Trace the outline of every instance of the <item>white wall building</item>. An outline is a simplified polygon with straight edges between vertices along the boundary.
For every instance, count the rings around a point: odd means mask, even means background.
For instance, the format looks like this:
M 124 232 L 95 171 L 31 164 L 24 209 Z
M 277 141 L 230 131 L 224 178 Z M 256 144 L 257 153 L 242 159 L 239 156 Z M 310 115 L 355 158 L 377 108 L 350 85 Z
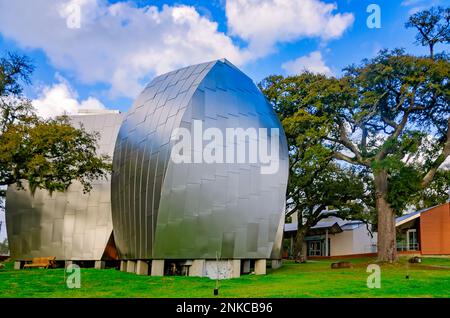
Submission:
M 371 233 L 365 222 L 354 220 L 344 220 L 334 216 L 330 216 L 323 219 L 310 229 L 305 238 L 303 251 L 307 257 L 322 256 L 341 256 L 374 253 L 376 253 L 377 237 L 377 233 Z M 284 245 L 289 257 L 293 255 L 293 246 L 297 229 L 297 219 L 295 215 L 292 219 L 293 223 L 285 223 L 285 238 L 288 242 Z

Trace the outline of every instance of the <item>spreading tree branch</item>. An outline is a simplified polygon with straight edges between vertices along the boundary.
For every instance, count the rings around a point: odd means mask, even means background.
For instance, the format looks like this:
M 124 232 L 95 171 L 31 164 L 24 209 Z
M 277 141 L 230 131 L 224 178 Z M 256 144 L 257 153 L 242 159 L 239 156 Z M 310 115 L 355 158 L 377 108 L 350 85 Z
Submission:
M 448 120 L 446 140 L 443 147 L 442 151 L 436 159 L 435 159 L 430 168 L 422 180 L 421 184 L 422 188 L 424 188 L 428 186 L 433 179 L 437 171 L 441 165 L 446 159 L 446 158 L 450 156 L 450 118 L 449 116 Z
M 354 154 L 356 159 L 359 163 L 363 161 L 361 153 L 358 149 L 356 145 L 348 138 L 346 130 L 344 125 L 342 121 L 338 119 L 339 135 L 340 141 L 342 145 L 343 145 L 350 150 Z

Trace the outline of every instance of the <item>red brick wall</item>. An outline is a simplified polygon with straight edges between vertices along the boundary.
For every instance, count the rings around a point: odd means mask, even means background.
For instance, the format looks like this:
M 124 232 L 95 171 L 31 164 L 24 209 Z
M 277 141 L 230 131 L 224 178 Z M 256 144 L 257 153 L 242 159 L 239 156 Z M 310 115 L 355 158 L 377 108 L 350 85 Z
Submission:
M 420 236 L 421 250 L 422 254 L 450 254 L 450 203 L 446 203 L 429 210 L 421 214 L 420 219 Z

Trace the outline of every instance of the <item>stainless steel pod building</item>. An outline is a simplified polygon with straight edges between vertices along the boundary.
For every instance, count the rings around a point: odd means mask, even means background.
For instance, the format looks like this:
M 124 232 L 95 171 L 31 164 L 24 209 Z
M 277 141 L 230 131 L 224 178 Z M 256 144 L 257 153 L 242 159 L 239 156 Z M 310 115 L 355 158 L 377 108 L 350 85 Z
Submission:
M 115 242 L 121 258 L 126 260 L 147 259 L 253 259 L 279 258 L 284 220 L 285 196 L 288 174 L 288 150 L 284 133 L 272 108 L 250 78 L 225 59 L 187 67 L 159 76 L 150 83 L 136 100 L 124 120 L 119 132 L 114 151 L 112 181 L 112 213 Z M 278 128 L 278 169 L 274 174 L 261 174 L 262 162 L 207 163 L 202 161 L 175 163 L 171 156 L 175 141 L 171 136 L 176 128 L 185 128 L 194 135 L 196 122 L 200 122 L 204 132 L 209 128 L 218 128 L 225 136 L 229 128 L 254 129 L 267 128 L 269 135 L 273 128 Z M 251 144 L 250 139 L 219 142 L 225 152 L 227 147 Z M 194 141 L 190 150 L 195 158 L 198 148 L 194 147 Z M 257 139 L 265 138 L 258 134 Z
M 65 193 L 56 192 L 51 195 L 46 191 L 38 189 L 33 197 L 28 190 L 19 190 L 13 186 L 8 187 L 6 201 L 6 219 L 8 238 L 10 246 L 11 257 L 17 259 L 26 259 L 36 257 L 54 256 L 59 260 L 105 260 L 117 257 L 112 234 L 111 202 L 110 197 L 110 179 L 94 181 L 92 191 L 88 194 L 84 194 L 81 183 L 74 182 Z M 71 120 L 75 126 L 82 124 L 89 133 L 95 131 L 100 133 L 98 153 L 112 155 L 118 131 L 122 121 L 123 115 L 119 113 L 103 113 L 72 116 Z

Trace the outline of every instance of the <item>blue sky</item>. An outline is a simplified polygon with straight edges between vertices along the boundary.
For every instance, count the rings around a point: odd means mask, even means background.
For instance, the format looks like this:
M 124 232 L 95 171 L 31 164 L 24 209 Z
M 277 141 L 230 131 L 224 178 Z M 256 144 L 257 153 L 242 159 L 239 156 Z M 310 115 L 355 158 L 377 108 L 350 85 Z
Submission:
M 436 4 L 448 5 L 450 1 L 400 0 L 285 0 L 285 6 L 292 6 L 286 13 L 299 12 L 284 21 L 277 21 L 284 16 L 283 10 L 276 18 L 277 0 L 224 0 L 202 1 L 197 0 L 159 1 L 136 0 L 132 2 L 92 0 L 9 1 L 0 0 L 0 52 L 15 51 L 28 55 L 36 66 L 32 86 L 27 88 L 26 93 L 29 98 L 37 100 L 35 105 L 46 115 L 83 108 L 104 107 L 126 111 L 145 83 L 157 74 L 188 64 L 224 57 L 236 64 L 257 82 L 271 74 L 285 74 L 298 73 L 304 68 L 339 76 L 343 67 L 374 55 L 379 49 L 401 47 L 414 54 L 426 54 L 426 49 L 413 44 L 415 31 L 405 29 L 404 24 L 411 12 Z M 371 3 L 379 5 L 381 12 L 381 28 L 368 29 L 366 22 L 368 15 L 366 9 Z M 185 35 L 182 27 L 178 29 L 173 17 L 164 17 L 163 9 L 174 16 L 172 9 L 178 7 L 188 8 L 182 15 L 189 16 Z M 81 12 L 79 28 L 69 28 L 66 23 L 71 11 L 62 12 L 64 5 L 78 5 Z M 154 21 L 161 20 L 158 25 L 142 21 L 148 18 L 143 12 L 154 5 Z M 265 4 L 269 15 L 252 16 L 250 12 Z M 249 2 L 249 7 L 238 6 L 239 14 L 233 16 L 231 5 L 233 1 L 237 3 Z M 323 24 L 335 18 L 339 21 L 329 28 L 315 28 L 318 21 Z M 176 28 L 177 39 L 175 44 L 169 44 L 172 27 Z M 204 39 L 198 39 L 191 44 L 188 34 L 197 33 Z M 22 19 L 13 18 L 15 12 L 21 12 Z M 335 5 L 332 9 L 325 9 L 327 5 Z M 121 4 L 121 9 L 112 9 Z M 312 27 L 312 31 L 301 31 Z M 118 20 L 122 27 L 116 25 Z

